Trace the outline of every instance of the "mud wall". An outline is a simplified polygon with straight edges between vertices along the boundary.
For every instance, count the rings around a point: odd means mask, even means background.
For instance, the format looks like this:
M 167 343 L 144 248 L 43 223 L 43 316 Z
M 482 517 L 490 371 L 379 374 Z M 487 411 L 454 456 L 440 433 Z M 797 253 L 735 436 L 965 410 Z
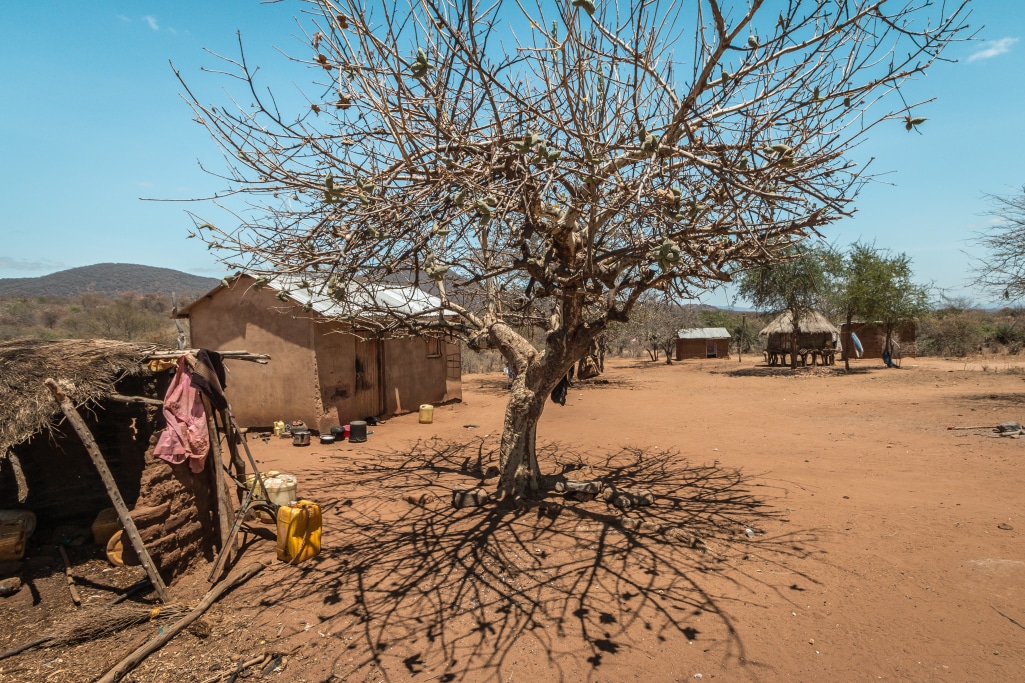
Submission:
M 709 357 L 707 351 L 707 340 L 703 339 L 678 339 L 676 342 L 675 360 L 694 359 L 704 359 Z M 716 358 L 729 358 L 729 339 L 714 340 L 716 353 Z
M 885 326 L 880 323 L 852 323 L 852 330 L 858 337 L 862 344 L 864 350 L 862 358 L 882 358 L 882 353 L 885 340 Z M 916 353 L 916 326 L 913 322 L 896 326 L 893 333 L 895 340 L 902 344 L 901 353 L 906 357 L 915 357 Z M 841 343 L 846 339 L 846 322 L 841 327 L 842 332 Z M 853 353 L 850 358 L 854 358 Z
M 441 403 L 454 397 L 448 395 L 448 357 L 450 345 L 441 340 L 428 340 L 420 338 L 401 338 L 384 341 L 385 410 L 389 414 L 400 414 L 418 410 L 420 405 L 426 403 Z
M 218 529 L 216 517 L 216 499 L 212 486 L 212 478 L 216 470 L 211 469 L 209 460 L 203 472 L 194 475 L 187 464 L 173 465 L 151 455 L 159 435 L 155 433 L 145 456 L 145 466 L 141 474 L 139 495 L 132 509 L 142 539 L 163 577 L 169 581 L 183 574 L 198 563 L 208 562 L 214 560 L 214 547 L 218 541 Z
M 326 433 L 331 426 L 347 424 L 354 419 L 361 419 L 365 415 L 357 415 L 354 349 L 357 339 L 333 322 L 315 325 L 315 346 L 319 379 L 320 403 L 323 409 L 316 417 L 316 421 L 306 423 L 312 427 Z M 373 386 L 379 391 L 376 381 Z
M 270 427 L 276 420 L 301 420 L 314 428 L 323 414 L 315 350 L 314 323 L 300 307 L 282 304 L 269 289 L 254 290 L 251 286 L 254 281 L 251 277 L 242 276 L 234 280 L 230 288 L 223 288 L 195 303 L 189 312 L 192 347 L 216 350 L 244 349 L 254 353 L 270 355 L 272 360 L 266 365 L 240 361 L 227 361 L 228 370 L 226 393 L 237 421 L 244 427 Z

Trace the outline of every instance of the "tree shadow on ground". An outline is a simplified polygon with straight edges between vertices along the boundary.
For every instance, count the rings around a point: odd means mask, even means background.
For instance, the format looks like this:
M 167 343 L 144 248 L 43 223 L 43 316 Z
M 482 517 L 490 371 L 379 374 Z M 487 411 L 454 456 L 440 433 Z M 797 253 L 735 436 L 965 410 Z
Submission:
M 570 386 L 577 389 L 588 388 L 600 389 L 613 388 L 629 388 L 637 384 L 621 377 L 609 377 L 604 375 L 584 380 L 574 379 Z M 496 375 L 492 377 L 474 378 L 475 388 L 477 392 L 493 396 L 508 397 L 510 391 L 508 379 L 503 375 Z
M 886 368 L 851 367 L 850 372 L 846 372 L 842 364 L 831 366 L 800 366 L 794 370 L 787 366 L 777 366 L 759 365 L 752 367 L 743 367 L 730 370 L 712 369 L 712 373 L 735 377 L 840 377 L 850 375 L 862 375 Z
M 726 608 L 734 599 L 757 601 L 768 591 L 787 591 L 766 585 L 747 560 L 752 557 L 778 564 L 813 553 L 814 533 L 780 534 L 778 517 L 750 477 L 739 470 L 689 463 L 677 452 L 625 448 L 601 454 L 581 453 L 554 442 L 540 449 L 539 460 L 571 480 L 599 478 L 615 487 L 651 490 L 655 504 L 623 513 L 600 500 L 570 501 L 554 494 L 518 507 L 452 508 L 450 491 L 475 486 L 498 455 L 481 439 L 459 443 L 437 440 L 417 442 L 408 452 L 377 452 L 307 477 L 316 488 L 303 487 L 327 508 L 331 534 L 321 555 L 300 568 L 301 576 L 262 590 L 262 605 L 312 604 L 304 631 L 316 627 L 333 675 L 343 680 L 376 677 L 394 681 L 425 673 L 425 680 L 507 680 L 511 672 L 535 672 L 549 680 L 581 680 L 617 674 L 617 657 L 629 652 L 661 656 L 690 641 L 721 652 L 723 658 L 745 663 L 745 650 Z

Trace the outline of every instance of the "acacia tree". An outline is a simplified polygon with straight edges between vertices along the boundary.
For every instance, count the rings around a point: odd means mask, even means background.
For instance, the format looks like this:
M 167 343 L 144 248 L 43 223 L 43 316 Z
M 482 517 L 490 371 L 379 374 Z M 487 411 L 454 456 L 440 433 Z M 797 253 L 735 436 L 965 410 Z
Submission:
M 434 287 L 439 302 L 430 315 L 405 316 L 391 307 L 366 322 L 377 334 L 447 334 L 474 349 L 497 349 L 516 370 L 501 441 L 499 490 L 503 497 L 526 495 L 542 486 L 534 446 L 538 420 L 550 390 L 611 322 L 626 320 L 642 295 L 655 288 L 688 298 L 755 262 L 765 261 L 849 212 L 865 172 L 845 155 L 875 124 L 893 118 L 913 127 L 925 121 L 902 99 L 889 108 L 879 100 L 925 69 L 965 30 L 963 2 L 938 17 L 927 0 L 893 3 L 862 0 L 791 0 L 785 3 L 646 0 L 620 4 L 578 0 L 533 4 L 445 0 L 373 5 L 360 0 L 311 1 L 298 24 L 310 51 L 293 59 L 311 68 L 307 110 L 289 115 L 262 88 L 242 49 L 221 68 L 244 85 L 233 106 L 207 106 L 186 87 L 187 99 L 225 153 L 227 192 L 247 194 L 253 209 L 230 228 L 215 227 L 197 217 L 198 234 L 219 251 L 225 264 L 258 277 L 319 275 L 303 284 L 340 299 L 387 281 Z M 531 324 L 547 332 L 540 351 L 515 331 Z
M 911 258 L 904 253 L 890 255 L 871 245 L 854 243 L 835 270 L 835 282 L 832 293 L 832 309 L 846 318 L 847 330 L 844 341 L 845 370 L 849 371 L 849 350 L 851 346 L 851 325 L 855 315 L 866 320 L 883 322 L 885 331 L 884 349 L 892 354 L 894 329 L 900 324 L 914 320 L 930 309 L 928 288 L 912 281 Z
M 880 266 L 880 258 L 876 248 L 859 242 L 852 245 L 834 273 L 834 280 L 829 299 L 831 312 L 844 318 L 846 325 L 843 341 L 843 356 L 846 372 L 850 372 L 850 351 L 852 347 L 852 323 L 855 316 L 869 318 L 874 302 L 871 283 L 875 279 L 871 274 Z
M 796 369 L 800 323 L 812 311 L 824 307 L 830 286 L 829 280 L 835 269 L 835 256 L 831 250 L 824 248 L 810 247 L 805 244 L 796 244 L 776 253 L 776 259 L 760 265 L 742 273 L 738 280 L 738 293 L 759 309 L 777 312 L 790 312 L 792 327 L 790 336 L 791 348 L 791 368 Z

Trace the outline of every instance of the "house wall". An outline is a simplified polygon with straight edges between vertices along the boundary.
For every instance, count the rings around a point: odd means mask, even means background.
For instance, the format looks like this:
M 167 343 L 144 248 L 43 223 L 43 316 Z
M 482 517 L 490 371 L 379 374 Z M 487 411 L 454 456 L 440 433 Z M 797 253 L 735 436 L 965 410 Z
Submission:
M 390 339 L 384 342 L 385 372 L 385 405 L 387 414 L 398 414 L 416 411 L 421 404 L 434 404 L 461 398 L 461 382 L 457 377 L 450 377 L 450 365 L 462 366 L 458 345 L 443 341 L 411 337 L 407 338 Z
M 885 326 L 879 323 L 852 323 L 852 329 L 861 342 L 864 350 L 862 358 L 882 358 L 882 352 L 885 341 Z M 893 333 L 896 340 L 909 346 L 901 349 L 904 357 L 915 357 L 917 348 L 914 344 L 916 340 L 916 326 L 914 322 L 896 326 Z M 846 337 L 846 322 L 841 327 L 842 332 L 841 343 Z M 851 358 L 855 358 L 852 353 Z
M 675 360 L 694 359 L 707 359 L 707 339 L 677 339 Z M 729 358 L 729 339 L 714 340 L 716 348 L 716 357 L 721 358 Z
M 316 429 L 324 415 L 316 352 L 317 338 L 316 325 L 300 307 L 282 304 L 269 289 L 253 290 L 250 286 L 254 280 L 246 275 L 234 280 L 231 288 L 223 288 L 193 305 L 189 315 L 192 347 L 217 350 L 244 349 L 253 353 L 271 355 L 269 364 L 229 361 L 226 394 L 238 423 L 245 427 L 270 427 L 276 420 L 301 420 Z

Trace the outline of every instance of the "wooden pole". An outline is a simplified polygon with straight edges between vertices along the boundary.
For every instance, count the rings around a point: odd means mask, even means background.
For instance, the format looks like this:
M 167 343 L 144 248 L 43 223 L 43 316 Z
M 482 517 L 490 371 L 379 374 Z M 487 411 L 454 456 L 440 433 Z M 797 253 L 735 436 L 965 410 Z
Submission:
M 245 463 L 239 451 L 239 443 L 243 437 L 237 428 L 233 420 L 229 419 L 229 414 L 227 410 L 220 413 L 222 422 L 225 426 L 226 436 L 232 468 L 232 473 L 236 480 L 245 483 L 247 474 Z M 240 505 L 244 496 L 244 490 L 236 487 L 237 499 Z
M 229 539 L 232 514 L 222 470 L 223 465 L 219 433 L 217 429 L 212 406 L 207 396 L 201 392 L 200 393 L 205 413 L 210 443 L 210 455 L 208 459 L 211 463 L 212 475 L 211 484 L 214 489 L 217 506 L 217 512 L 221 552 L 223 552 Z
M 192 610 L 189 614 L 177 622 L 162 629 L 158 635 L 135 650 L 99 679 L 96 683 L 115 683 L 144 660 L 148 656 L 162 647 L 178 633 L 200 617 L 217 600 L 229 589 L 242 583 L 254 576 L 266 566 L 262 563 L 257 562 L 250 565 L 238 575 L 226 579 L 212 588 L 197 607 Z
M 60 405 L 63 412 L 83 443 L 100 476 L 128 537 L 151 581 L 161 601 L 165 603 L 169 602 L 166 587 L 149 554 L 105 460 L 89 429 L 73 404 L 53 378 L 46 378 L 45 385 L 49 388 Z

